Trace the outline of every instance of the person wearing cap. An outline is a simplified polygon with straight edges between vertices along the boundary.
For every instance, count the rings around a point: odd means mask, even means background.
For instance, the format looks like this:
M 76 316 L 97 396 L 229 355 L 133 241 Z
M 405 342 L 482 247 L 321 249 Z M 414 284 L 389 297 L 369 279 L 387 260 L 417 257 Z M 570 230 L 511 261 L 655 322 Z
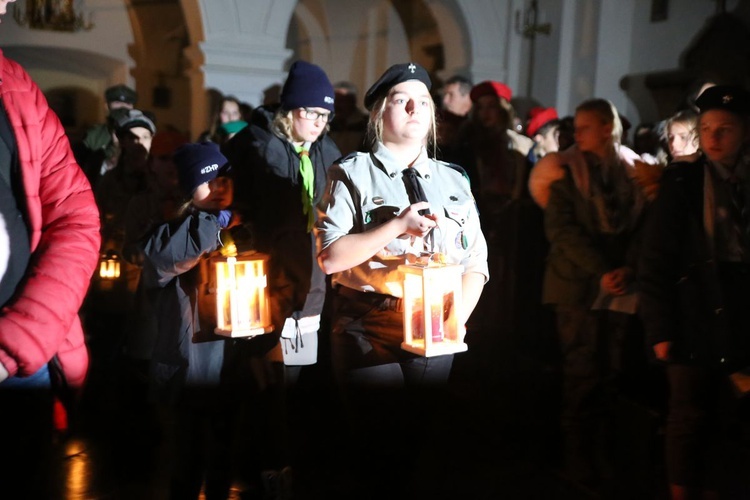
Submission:
M 276 403 L 297 394 L 289 390 L 303 373 L 315 373 L 302 367 L 318 363 L 318 339 L 326 293 L 325 276 L 317 263 L 313 228 L 317 215 L 315 207 L 324 194 L 327 168 L 341 156 L 339 150 L 327 133 L 334 109 L 334 90 L 323 68 L 304 61 L 296 61 L 291 66 L 277 104 L 255 108 L 247 126 L 222 146 L 222 151 L 232 163 L 236 182 L 235 205 L 253 236 L 254 248 L 270 256 L 268 267 L 268 278 L 271 314 L 274 331 L 257 339 L 253 345 L 243 346 L 245 356 L 255 358 L 263 355 L 262 364 L 265 373 L 273 373 L 273 381 L 267 384 L 265 404 L 272 399 Z M 301 442 L 280 440 L 272 444 L 278 449 L 264 450 L 260 459 L 253 462 L 287 481 L 292 456 L 299 450 L 287 449 Z M 288 416 L 290 428 L 278 431 L 283 435 L 308 428 L 310 421 L 298 421 L 296 413 Z M 262 412 L 251 411 L 257 414 L 274 414 L 280 412 L 279 408 L 264 406 Z M 253 480 L 261 476 L 254 473 Z
M 492 297 L 492 303 L 487 305 L 486 313 L 480 316 L 488 326 L 500 324 L 502 328 L 512 329 L 512 319 L 516 312 L 517 287 L 512 278 L 518 265 L 516 246 L 518 238 L 509 238 L 508 234 L 517 234 L 520 230 L 527 231 L 525 221 L 521 220 L 521 211 L 528 198 L 525 187 L 530 167 L 527 157 L 533 144 L 532 140 L 513 130 L 515 112 L 511 104 L 512 89 L 502 82 L 487 80 L 475 85 L 470 92 L 473 107 L 469 122 L 462 128 L 459 151 L 454 161 L 465 167 L 470 176 L 472 188 L 478 204 L 489 249 L 489 264 L 491 274 L 496 277 L 489 285 L 491 290 L 485 297 Z M 479 305 L 484 309 L 486 300 Z
M 731 449 L 725 446 L 739 437 L 728 432 L 738 417 L 735 396 L 743 393 L 742 382 L 747 380 L 750 353 L 748 305 L 750 301 L 750 240 L 747 215 L 750 207 L 750 93 L 741 87 L 719 85 L 706 89 L 695 102 L 700 111 L 698 122 L 699 152 L 676 159 L 664 170 L 658 195 L 648 221 L 639 268 L 639 285 L 641 289 L 641 312 L 648 341 L 657 360 L 665 364 L 669 393 L 665 456 L 672 499 L 732 496 L 725 488 L 747 478 L 730 458 Z
M 148 114 L 136 109 L 124 111 L 117 121 L 115 131 L 120 144 L 120 152 L 114 167 L 106 172 L 94 188 L 102 219 L 103 250 L 116 249 L 119 253 L 122 242 L 122 231 L 124 227 L 124 212 L 131 197 L 137 193 L 145 191 L 147 182 L 147 164 L 152 141 L 156 128 L 154 121 Z
M 156 330 L 149 372 L 149 388 L 151 397 L 171 418 L 165 431 L 173 435 L 170 459 L 174 463 L 169 484 L 170 498 L 198 498 L 205 479 L 206 497 L 226 499 L 231 481 L 230 442 L 231 412 L 227 405 L 230 400 L 232 379 L 227 372 L 228 360 L 237 342 L 245 342 L 215 335 L 215 294 L 211 300 L 209 258 L 220 253 L 231 229 L 239 224 L 239 217 L 231 209 L 234 191 L 228 163 L 215 143 L 186 143 L 175 151 L 173 157 L 183 200 L 187 200 L 174 219 L 155 225 L 141 240 L 141 248 L 144 258 L 142 276 L 143 288 L 152 303 Z M 235 240 L 240 250 L 242 242 Z
M 562 152 L 549 154 L 540 160 L 532 171 L 549 168 L 560 175 L 548 185 L 548 197 L 544 212 L 544 228 L 550 247 L 546 260 L 542 289 L 542 302 L 554 309 L 558 340 L 561 351 L 563 377 L 561 423 L 565 475 L 573 482 L 594 489 L 611 487 L 613 422 L 618 377 L 622 376 L 626 342 L 635 334 L 637 297 L 634 282 L 645 196 L 633 178 L 632 165 L 623 159 L 625 148 L 619 143 L 621 126 L 616 108 L 606 99 L 590 99 L 578 105 L 574 116 L 576 145 Z
M 137 109 L 123 110 L 116 124 L 116 133 L 119 143 L 119 153 L 114 168 L 107 170 L 93 188 L 101 220 L 101 254 L 113 253 L 122 258 L 125 243 L 126 211 L 132 197 L 148 190 L 148 157 L 152 139 L 156 129 L 154 122 L 149 116 Z M 91 346 L 95 368 L 105 368 L 119 356 L 127 332 L 126 319 L 132 311 L 140 270 L 139 266 L 126 260 L 122 262 L 120 277 L 112 282 L 95 280 L 87 297 L 85 307 L 85 322 L 91 337 Z
M 89 128 L 81 142 L 74 145 L 73 149 L 77 159 L 92 184 L 108 169 L 113 168 L 119 153 L 118 145 L 114 130 L 118 117 L 128 110 L 133 109 L 137 100 L 137 93 L 128 86 L 120 84 L 107 88 L 104 95 L 107 113 L 105 123 L 97 124 Z
M 276 337 L 291 338 L 300 327 L 302 334 L 311 336 L 308 345 L 311 349 L 318 330 L 325 297 L 325 278 L 316 261 L 313 227 L 316 217 L 315 206 L 324 193 L 327 167 L 340 157 L 340 152 L 327 133 L 334 108 L 334 89 L 322 67 L 303 61 L 297 61 L 291 66 L 277 105 L 257 107 L 252 113 L 249 125 L 241 130 L 223 146 L 222 150 L 234 166 L 236 181 L 236 205 L 243 218 L 253 229 L 257 250 L 272 256 L 269 265 L 273 323 Z M 277 345 L 268 357 L 275 362 L 282 361 L 285 355 L 288 366 L 299 366 L 291 354 L 294 350 L 281 348 Z M 299 369 L 286 369 L 288 376 L 294 378 Z
M 428 387 L 437 388 L 446 384 L 454 356 L 420 357 L 402 350 L 403 330 L 401 277 L 398 267 L 423 255 L 440 253 L 448 263 L 463 265 L 463 303 L 455 305 L 463 325 L 468 320 L 488 279 L 487 248 L 468 180 L 460 167 L 434 160 L 435 105 L 430 94 L 431 81 L 425 69 L 414 63 L 392 65 L 366 93 L 364 103 L 370 114 L 368 131 L 372 142 L 372 153 L 353 153 L 330 167 L 328 185 L 319 207 L 320 215 L 316 228 L 321 268 L 331 277 L 335 290 L 332 334 L 333 364 L 336 377 L 344 390 L 353 428 L 349 441 L 361 447 L 352 473 L 365 475 L 363 484 L 380 486 L 400 491 L 392 472 L 407 466 L 398 461 L 410 455 L 394 437 L 395 427 L 407 415 L 425 414 L 427 407 L 411 408 L 398 405 L 417 403 L 406 398 L 407 391 L 423 397 Z M 380 453 L 387 449 L 387 458 Z
M 526 135 L 534 141 L 534 145 L 529 152 L 528 158 L 532 165 L 547 154 L 558 151 L 559 147 L 558 136 L 559 138 L 559 122 L 557 113 L 554 108 L 532 108 L 529 114 L 530 118 L 526 130 Z
M 513 130 L 515 112 L 511 104 L 512 90 L 502 82 L 492 81 L 485 81 L 473 86 L 470 95 L 474 106 L 472 112 L 472 122 L 466 134 L 471 161 L 471 168 L 478 172 L 478 178 L 471 180 L 478 197 L 481 208 L 485 203 L 491 206 L 482 210 L 488 213 L 494 211 L 492 207 L 504 205 L 507 200 L 517 200 L 523 196 L 529 167 L 526 158 L 533 145 L 533 141 Z
M 176 150 L 188 142 L 185 135 L 175 130 L 164 130 L 154 135 L 150 152 L 146 177 L 146 189 L 133 195 L 129 201 L 125 212 L 124 239 L 122 254 L 124 262 L 142 268 L 144 259 L 142 250 L 141 239 L 156 226 L 176 217 L 184 201 L 184 196 L 181 191 L 177 169 L 173 159 Z M 144 286 L 143 280 L 139 280 L 135 293 L 133 313 L 128 316 L 123 356 L 135 373 L 139 374 L 141 380 L 146 380 L 148 371 L 148 364 L 156 337 L 155 328 L 154 302 Z

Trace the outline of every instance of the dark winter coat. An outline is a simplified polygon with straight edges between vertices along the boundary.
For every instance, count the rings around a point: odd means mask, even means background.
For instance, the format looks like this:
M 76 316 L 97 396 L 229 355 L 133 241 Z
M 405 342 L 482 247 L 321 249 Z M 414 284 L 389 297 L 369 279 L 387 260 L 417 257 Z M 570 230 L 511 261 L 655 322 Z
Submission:
M 226 340 L 213 334 L 215 325 L 210 319 L 210 311 L 200 299 L 207 290 L 207 267 L 205 263 L 211 253 L 219 249 L 219 226 L 216 216 L 205 212 L 195 211 L 178 220 L 162 224 L 153 230 L 144 241 L 143 250 L 145 258 L 142 276 L 143 284 L 152 301 L 157 317 L 157 334 L 152 355 L 151 374 L 152 387 L 159 401 L 175 401 L 184 386 L 210 386 L 218 384 L 222 366 Z
M 307 217 L 303 212 L 301 179 L 299 173 L 301 159 L 290 142 L 274 134 L 270 127 L 275 112 L 274 108 L 261 107 L 254 110 L 249 126 L 242 130 L 221 148 L 232 166 L 235 179 L 235 205 L 245 223 L 252 228 L 254 249 L 269 255 L 269 284 L 274 324 L 279 332 L 286 317 L 300 318 L 321 314 L 325 297 L 325 276 L 317 262 L 314 235 L 307 230 Z M 326 185 L 327 168 L 340 157 L 340 152 L 332 140 L 324 133 L 310 148 L 309 156 L 314 168 L 314 203 L 319 203 Z
M 726 365 L 742 364 L 743 353 L 736 349 L 731 334 L 747 334 L 747 329 L 742 332 L 732 332 L 727 325 L 726 299 L 704 222 L 704 180 L 706 164 L 705 157 L 700 156 L 697 161 L 672 164 L 664 171 L 658 196 L 648 219 L 639 267 L 639 285 L 641 292 L 640 312 L 645 325 L 648 343 L 652 345 L 667 341 L 672 342 L 670 358 L 677 362 L 722 363 Z

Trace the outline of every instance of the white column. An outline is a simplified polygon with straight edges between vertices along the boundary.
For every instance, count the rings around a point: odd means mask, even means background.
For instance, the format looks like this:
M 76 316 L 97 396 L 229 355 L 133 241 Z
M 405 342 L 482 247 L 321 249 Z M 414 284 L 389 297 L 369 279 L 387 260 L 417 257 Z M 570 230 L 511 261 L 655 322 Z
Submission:
M 200 44 L 205 60 L 203 67 L 205 88 L 214 88 L 225 94 L 231 94 L 252 105 L 257 106 L 263 103 L 264 92 L 275 85 L 283 83 L 285 77 L 284 64 L 291 53 L 289 49 L 274 47 L 240 46 L 228 46 L 224 43 L 205 42 Z
M 506 81 L 509 76 L 507 63 L 508 39 L 508 32 L 511 21 L 508 17 L 511 4 L 511 0 L 455 0 L 465 17 L 467 31 L 470 37 L 471 51 L 471 59 L 469 69 L 470 77 L 476 82 L 484 80 L 497 80 Z
M 634 0 L 619 0 L 615 2 L 602 2 L 600 8 L 598 47 L 593 97 L 600 97 L 608 99 L 615 105 L 620 113 L 628 117 L 634 128 L 639 120 L 637 109 L 633 106 L 625 92 L 620 89 L 620 80 L 629 73 L 630 67 L 634 13 L 635 9 Z M 648 57 L 647 53 L 640 57 Z
M 285 64 L 291 53 L 285 46 L 289 23 L 297 0 L 222 0 L 199 0 L 203 19 L 204 41 L 199 45 L 204 54 L 203 70 L 205 87 L 216 89 L 223 93 L 232 94 L 254 106 L 262 104 L 265 90 L 283 82 Z

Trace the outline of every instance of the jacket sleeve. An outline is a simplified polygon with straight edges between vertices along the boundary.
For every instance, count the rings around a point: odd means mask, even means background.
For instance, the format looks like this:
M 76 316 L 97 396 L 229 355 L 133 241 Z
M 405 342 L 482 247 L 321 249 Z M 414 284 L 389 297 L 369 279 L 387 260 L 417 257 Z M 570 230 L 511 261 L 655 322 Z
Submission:
M 10 72 L 5 74 L 3 100 L 16 137 L 29 217 L 32 255 L 24 278 L 13 298 L 4 306 L 0 315 L 0 360 L 10 374 L 31 375 L 46 363 L 60 350 L 78 319 L 78 312 L 88 288 L 90 279 L 97 262 L 100 244 L 99 215 L 88 181 L 75 160 L 63 128 L 41 92 L 20 67 L 12 65 Z
M 145 238 L 143 250 L 145 258 L 150 262 L 155 271 L 158 285 L 163 288 L 176 277 L 188 271 L 197 265 L 202 255 L 216 250 L 220 244 L 219 235 L 220 228 L 216 216 L 204 212 L 198 212 L 178 221 L 165 223 L 157 227 Z
M 549 242 L 560 250 L 572 262 L 592 275 L 599 276 L 610 270 L 610 267 L 601 253 L 596 247 L 590 236 L 576 216 L 573 197 L 577 195 L 575 186 L 568 171 L 563 178 L 552 183 L 550 187 L 550 193 L 544 217 L 545 232 Z
M 686 225 L 685 215 L 690 211 L 685 199 L 684 186 L 676 169 L 667 169 L 663 176 L 658 195 L 647 216 L 639 263 L 638 281 L 640 293 L 640 314 L 645 326 L 647 340 L 650 345 L 665 341 L 676 340 L 676 328 L 679 323 L 679 296 L 677 286 L 680 276 L 681 255 L 680 250 L 685 243 Z

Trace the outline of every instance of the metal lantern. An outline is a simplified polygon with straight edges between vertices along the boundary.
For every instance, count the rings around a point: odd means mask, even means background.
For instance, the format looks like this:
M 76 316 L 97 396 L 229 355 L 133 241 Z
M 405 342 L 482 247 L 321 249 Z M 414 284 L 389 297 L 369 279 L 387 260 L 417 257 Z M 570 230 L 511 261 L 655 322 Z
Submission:
M 109 250 L 100 257 L 99 266 L 99 278 L 104 281 L 115 281 L 120 277 L 121 267 L 121 260 L 118 254 L 114 250 Z
M 267 333 L 273 330 L 270 317 L 270 305 L 266 277 L 268 257 L 263 254 L 253 252 L 231 256 L 213 257 L 212 262 L 215 268 L 217 317 L 215 333 L 226 337 L 249 337 Z
M 462 303 L 462 280 L 463 266 L 429 261 L 425 263 L 402 265 L 398 268 L 404 274 L 403 287 L 404 340 L 401 346 L 404 350 L 426 357 L 449 354 L 466 351 L 468 346 L 463 342 L 465 329 L 458 309 Z

